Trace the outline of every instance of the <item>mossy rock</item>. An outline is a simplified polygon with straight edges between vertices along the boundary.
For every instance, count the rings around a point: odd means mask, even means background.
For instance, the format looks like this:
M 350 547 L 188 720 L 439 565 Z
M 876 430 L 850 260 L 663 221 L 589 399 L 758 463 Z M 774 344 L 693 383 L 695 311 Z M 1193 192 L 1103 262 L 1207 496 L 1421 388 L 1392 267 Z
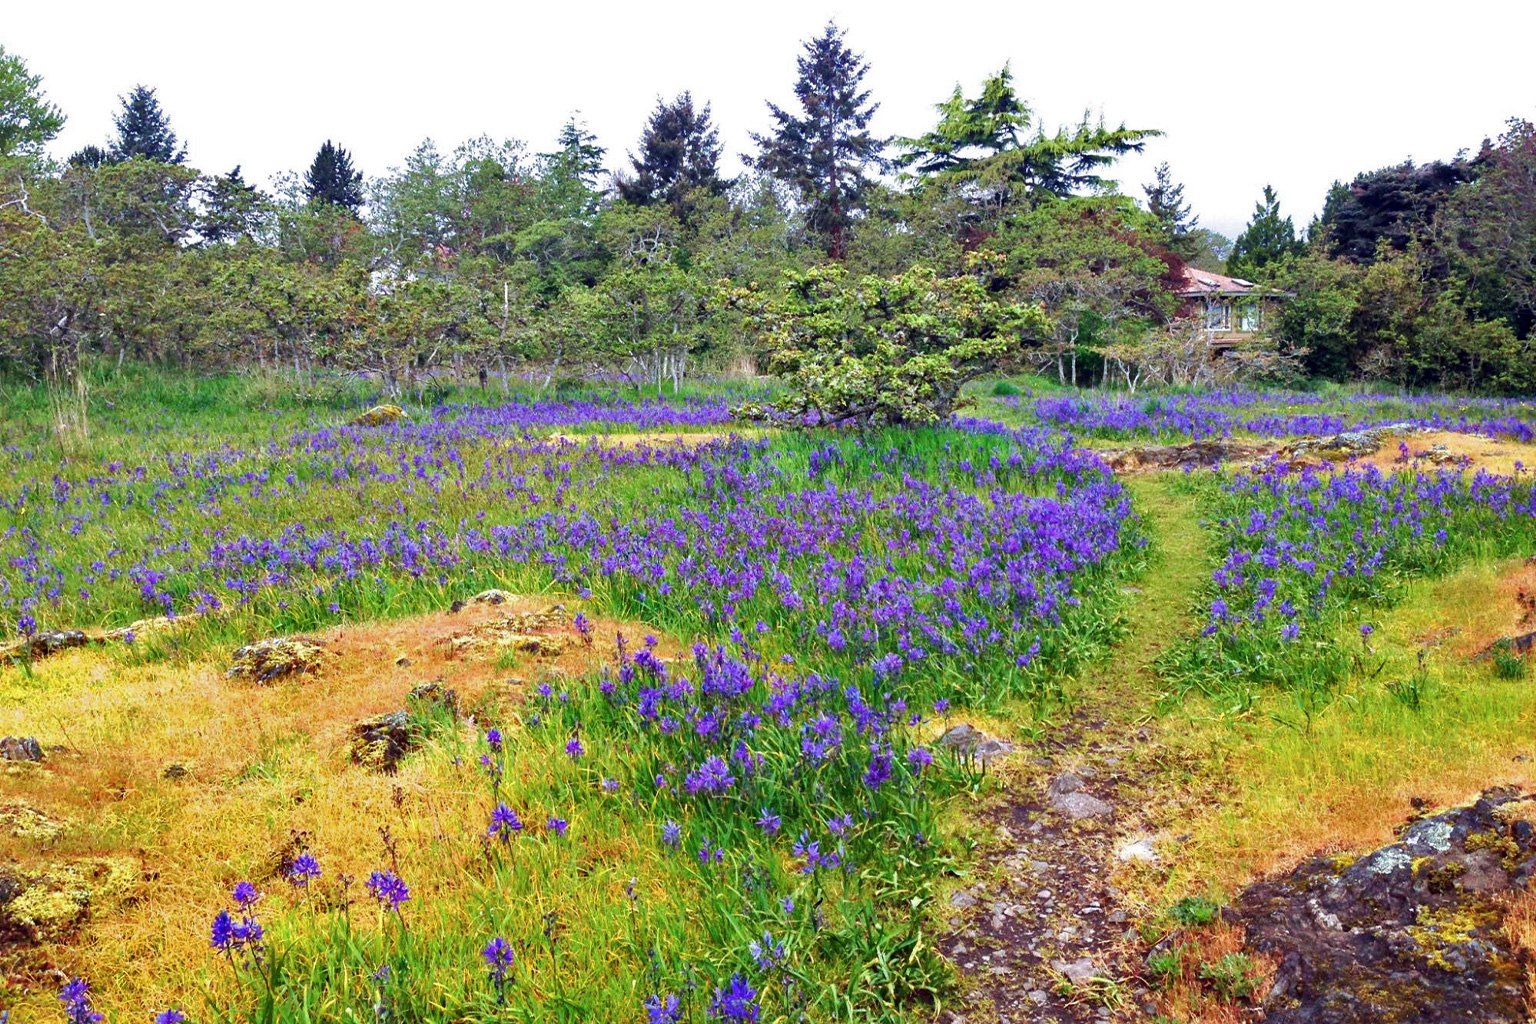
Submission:
M 1237 902 L 1234 915 L 1245 930 L 1250 949 L 1278 958 L 1279 964 L 1265 1007 L 1268 1024 L 1426 1024 L 1443 1021 L 1477 1021 L 1483 1024 L 1525 1024 L 1524 972 L 1502 924 L 1508 895 L 1526 889 L 1536 872 L 1536 833 L 1523 818 L 1524 799 L 1511 791 L 1493 790 L 1472 804 L 1415 820 L 1397 841 L 1357 858 L 1315 857 L 1287 875 L 1251 886 Z
M 31 840 L 43 844 L 51 842 L 67 831 L 68 823 L 53 817 L 22 801 L 13 801 L 0 805 L 0 829 L 13 837 Z
M 354 417 L 349 423 L 354 426 L 373 427 L 393 423 L 402 419 L 406 418 L 406 413 L 401 407 L 391 404 L 381 404 L 372 407 Z
M 397 711 L 371 717 L 356 724 L 351 731 L 350 757 L 353 762 L 375 773 L 392 774 L 396 772 L 401 761 L 418 745 L 418 735 L 405 711 Z
M 0 888 L 0 921 L 14 928 L 18 925 L 35 939 L 42 939 L 77 924 L 91 914 L 113 910 L 136 894 L 142 874 L 137 863 L 125 857 L 96 857 L 55 863 L 38 870 L 7 870 Z
M 231 665 L 226 674 L 230 678 L 244 678 L 259 683 L 266 683 L 284 676 L 318 672 L 326 653 L 324 641 L 312 637 L 294 636 L 263 639 L 239 648 L 233 653 Z

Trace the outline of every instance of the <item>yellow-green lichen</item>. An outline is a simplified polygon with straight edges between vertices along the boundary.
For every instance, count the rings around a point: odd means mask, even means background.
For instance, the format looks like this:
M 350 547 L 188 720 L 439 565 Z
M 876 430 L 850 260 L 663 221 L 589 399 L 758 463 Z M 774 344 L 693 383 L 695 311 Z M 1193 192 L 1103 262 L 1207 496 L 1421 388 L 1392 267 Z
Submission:
M 18 801 L 0 806 L 0 829 L 17 838 L 27 839 L 42 843 L 51 842 L 64 832 L 68 826 L 65 822 L 55 819 L 23 802 Z
M 127 858 L 102 857 L 58 864 L 27 875 L 26 889 L 6 906 L 4 914 L 19 924 L 42 931 L 68 926 L 91 912 L 116 907 L 133 894 L 138 884 L 139 872 L 137 865 Z

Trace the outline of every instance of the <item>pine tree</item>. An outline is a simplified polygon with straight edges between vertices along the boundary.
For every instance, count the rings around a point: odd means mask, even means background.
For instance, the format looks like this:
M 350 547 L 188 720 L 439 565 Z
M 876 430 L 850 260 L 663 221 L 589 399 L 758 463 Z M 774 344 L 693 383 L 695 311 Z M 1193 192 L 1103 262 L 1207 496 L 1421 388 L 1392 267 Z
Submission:
M 311 201 L 327 203 L 356 213 L 364 201 L 361 172 L 354 170 L 349 152 L 327 140 L 319 149 L 304 179 L 305 193 Z
M 870 65 L 844 44 L 844 33 L 830 21 L 821 36 L 804 43 L 804 52 L 797 60 L 796 96 L 802 111 L 801 117 L 768 103 L 775 126 L 772 133 L 751 135 L 761 152 L 748 163 L 791 185 L 805 206 L 808 225 L 826 238 L 828 257 L 839 261 L 846 253 L 847 235 L 874 181 L 867 172 L 884 166 L 883 151 L 886 142 L 868 130 L 879 103 L 869 103 L 870 92 L 859 88 Z
M 1190 206 L 1183 201 L 1184 184 L 1173 182 L 1168 163 L 1164 162 L 1156 166 L 1154 181 L 1142 187 L 1147 199 L 1147 210 L 1159 225 L 1170 249 L 1187 262 L 1193 262 L 1201 249 L 1201 239 L 1197 237 L 1198 217 L 1193 215 Z
M 111 144 L 111 161 L 118 162 L 138 157 L 165 164 L 182 164 L 186 157 L 186 148 L 178 144 L 178 138 L 170 126 L 168 117 L 159 103 L 155 90 L 141 84 L 134 87 L 126 97 L 119 97 L 122 109 L 113 119 L 119 137 Z
M 65 117 L 59 108 L 47 100 L 41 88 L 41 76 L 31 74 L 23 58 L 7 52 L 0 44 L 0 157 L 37 153 L 63 129 Z
M 94 144 L 87 144 L 69 156 L 67 161 L 70 166 L 87 168 L 93 170 L 111 162 L 111 156 L 109 152 L 101 147 Z
M 241 174 L 241 167 L 237 166 L 226 175 L 218 175 L 202 187 L 204 213 L 199 223 L 198 231 L 205 241 L 213 243 L 252 236 L 258 229 L 263 215 L 264 197 L 259 189 L 245 182 Z
M 595 213 L 602 194 L 598 186 L 603 171 L 602 162 L 607 149 L 597 144 L 597 137 L 589 131 L 576 112 L 570 116 L 557 137 L 557 150 L 540 155 L 544 163 L 543 189 L 547 206 L 558 216 L 585 218 Z
M 1288 216 L 1281 218 L 1278 198 L 1272 186 L 1265 185 L 1263 197 L 1256 205 L 1253 216 L 1245 229 L 1235 242 L 1227 266 L 1228 274 L 1239 277 L 1256 276 L 1258 271 L 1288 255 L 1301 253 L 1303 245 L 1297 240 L 1292 219 Z
M 703 189 L 717 196 L 725 191 L 729 184 L 718 175 L 718 162 L 722 150 L 708 104 L 696 110 L 690 92 L 685 91 L 671 102 L 659 99 L 642 134 L 639 145 L 640 156 L 629 155 L 634 171 L 632 176 L 615 178 L 620 197 L 635 205 L 669 203 L 681 221 L 687 218 L 686 197 L 694 189 Z

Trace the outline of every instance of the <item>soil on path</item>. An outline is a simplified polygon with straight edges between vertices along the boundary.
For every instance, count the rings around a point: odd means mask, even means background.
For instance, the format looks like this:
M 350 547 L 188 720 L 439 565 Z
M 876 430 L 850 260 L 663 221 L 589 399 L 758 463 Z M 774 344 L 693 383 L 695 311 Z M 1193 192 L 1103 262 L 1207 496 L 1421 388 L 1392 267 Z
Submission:
M 1170 771 L 1149 713 L 1159 688 L 1153 662 L 1188 627 L 1193 591 L 1205 569 L 1206 549 L 1192 499 L 1176 494 L 1168 478 L 1146 477 L 1130 481 L 1157 548 L 1146 573 L 1127 589 L 1125 637 L 1110 654 L 1079 674 L 1072 717 L 1037 744 L 1023 745 L 1001 769 L 999 792 L 974 815 L 981 832 L 990 834 L 979 849 L 968 883 L 948 897 L 948 932 L 938 943 L 959 974 L 960 995 L 938 1015 L 947 1024 L 1147 1020 L 1148 994 L 1134 979 L 1140 960 L 1132 964 L 1129 931 L 1140 912 L 1115 883 L 1126 872 L 1144 869 L 1148 858 L 1166 858 L 1176 837 L 1163 830 L 1168 803 L 1151 799 L 1156 780 Z

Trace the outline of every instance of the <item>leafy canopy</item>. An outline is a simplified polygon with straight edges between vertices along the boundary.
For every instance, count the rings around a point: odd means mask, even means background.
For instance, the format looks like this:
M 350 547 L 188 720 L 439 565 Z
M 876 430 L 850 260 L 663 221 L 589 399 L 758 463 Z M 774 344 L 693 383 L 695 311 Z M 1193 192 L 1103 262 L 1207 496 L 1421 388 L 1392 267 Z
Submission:
M 971 253 L 966 274 L 945 278 L 922 266 L 892 277 L 866 276 L 851 278 L 843 267 L 832 263 L 786 274 L 781 292 L 758 303 L 753 322 L 769 351 L 769 369 L 788 383 L 789 393 L 772 411 L 825 424 L 871 426 L 936 423 L 947 419 L 962 403 L 962 385 L 1011 363 L 1028 345 L 1051 332 L 1050 320 L 1040 306 L 1015 304 L 995 297 L 986 286 L 993 254 Z M 737 301 L 751 301 L 751 293 L 736 293 Z
M 66 118 L 58 107 L 47 100 L 41 86 L 41 76 L 30 73 L 24 59 L 9 52 L 0 44 L 0 158 L 35 154 L 62 131 Z

